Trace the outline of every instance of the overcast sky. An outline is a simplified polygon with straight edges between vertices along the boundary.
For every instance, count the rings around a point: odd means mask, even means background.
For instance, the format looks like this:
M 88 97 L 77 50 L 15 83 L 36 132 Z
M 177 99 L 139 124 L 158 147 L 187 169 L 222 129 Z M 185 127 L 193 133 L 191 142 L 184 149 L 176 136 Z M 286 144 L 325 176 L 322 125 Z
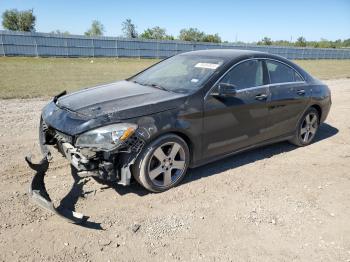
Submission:
M 7 9 L 16 8 L 20 10 L 33 8 L 37 18 L 36 31 L 41 32 L 48 32 L 58 29 L 62 31 L 68 31 L 72 34 L 83 34 L 89 27 L 93 18 L 98 20 L 106 27 L 105 36 L 121 36 L 121 22 L 130 17 L 136 25 L 139 32 L 149 27 L 160 26 L 167 29 L 167 33 L 176 36 L 182 28 L 195 27 L 207 33 L 218 33 L 223 40 L 232 41 L 236 40 L 250 42 L 257 41 L 266 36 L 270 37 L 274 40 L 294 40 L 299 36 L 303 36 L 308 40 L 319 40 L 323 38 L 331 40 L 350 38 L 350 0 L 303 0 L 292 0 L 288 1 L 278 0 L 243 0 L 238 1 L 220 0 L 182 0 L 164 1 L 148 0 L 144 1 L 138 0 L 129 1 L 77 0 L 73 1 L 63 0 L 58 1 L 36 0 L 0 0 L 0 13 Z

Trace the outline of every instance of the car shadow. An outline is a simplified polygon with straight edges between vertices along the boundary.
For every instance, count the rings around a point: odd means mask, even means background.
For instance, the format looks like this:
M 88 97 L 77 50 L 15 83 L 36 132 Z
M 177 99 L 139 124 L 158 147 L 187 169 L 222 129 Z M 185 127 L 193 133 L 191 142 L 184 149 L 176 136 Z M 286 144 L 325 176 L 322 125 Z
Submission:
M 190 170 L 190 175 L 186 176 L 182 184 L 188 183 L 196 180 L 210 176 L 232 169 L 237 168 L 244 165 L 253 163 L 260 160 L 266 159 L 279 154 L 289 152 L 298 148 L 297 146 L 293 145 L 286 141 L 261 147 L 237 154 L 205 165 L 194 169 Z M 317 143 L 332 136 L 336 135 L 339 131 L 338 129 L 328 124 L 323 123 L 319 128 L 313 143 Z
M 244 152 L 207 164 L 203 166 L 191 169 L 187 172 L 189 173 L 181 184 L 188 183 L 192 181 L 210 176 L 232 169 L 264 159 L 283 153 L 291 151 L 298 148 L 298 147 L 287 142 L 278 143 L 261 147 Z M 106 182 L 95 178 L 96 181 L 103 184 L 107 187 L 112 188 L 120 195 L 123 195 L 131 193 L 143 196 L 150 193 L 149 191 L 145 189 L 136 182 L 134 180 L 131 185 L 126 187 L 117 185 L 114 183 Z M 324 122 L 320 127 L 313 143 L 317 143 L 335 135 L 340 131 L 338 129 Z
M 88 194 L 93 192 L 84 191 L 83 189 L 84 185 L 89 181 L 79 176 L 75 168 L 71 166 L 71 174 L 73 178 L 74 182 L 70 190 L 66 196 L 61 200 L 59 205 L 56 210 L 67 210 L 76 211 L 75 206 L 79 198 L 83 198 Z M 91 222 L 93 221 L 88 221 L 89 217 L 84 215 L 82 219 L 81 223 L 79 223 L 80 226 L 92 229 L 101 230 L 103 230 L 101 223 Z
M 189 175 L 186 176 L 182 184 L 184 184 L 220 173 L 230 169 L 232 169 L 280 154 L 288 152 L 297 148 L 299 148 L 287 142 L 278 143 L 258 148 L 219 160 L 200 167 L 189 170 Z M 72 168 L 71 172 L 74 182 L 68 194 L 62 199 L 58 208 L 64 208 L 72 210 L 75 210 L 75 206 L 79 198 L 83 197 L 91 192 L 84 191 L 83 188 L 86 182 L 84 178 L 79 177 L 74 170 L 74 168 Z M 94 177 L 94 180 L 104 186 L 103 189 L 109 188 L 115 190 L 115 192 L 122 196 L 131 193 L 140 196 L 144 196 L 151 193 L 134 181 L 130 185 L 126 187 L 118 185 L 114 182 L 107 182 Z M 339 130 L 331 125 L 324 123 L 320 127 L 314 141 L 316 143 L 333 136 L 337 134 Z M 100 223 L 98 223 L 87 221 L 89 217 L 85 217 L 85 222 L 79 225 L 87 228 L 103 230 Z

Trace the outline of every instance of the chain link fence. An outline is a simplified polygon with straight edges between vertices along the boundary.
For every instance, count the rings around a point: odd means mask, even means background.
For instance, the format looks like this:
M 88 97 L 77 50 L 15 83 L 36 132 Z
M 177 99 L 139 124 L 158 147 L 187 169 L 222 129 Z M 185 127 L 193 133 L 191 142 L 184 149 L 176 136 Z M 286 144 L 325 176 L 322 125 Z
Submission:
M 92 37 L 77 35 L 62 35 L 42 33 L 19 32 L 0 30 L 0 56 L 20 56 L 59 57 L 127 57 L 150 58 L 165 58 L 180 53 L 194 50 L 215 49 L 245 49 L 266 52 L 282 56 L 291 59 L 350 59 L 350 49 L 345 48 L 341 49 L 321 48 L 304 48 L 276 46 L 242 45 L 231 43 L 214 43 L 192 42 L 156 40 L 133 39 L 129 39 L 113 37 Z

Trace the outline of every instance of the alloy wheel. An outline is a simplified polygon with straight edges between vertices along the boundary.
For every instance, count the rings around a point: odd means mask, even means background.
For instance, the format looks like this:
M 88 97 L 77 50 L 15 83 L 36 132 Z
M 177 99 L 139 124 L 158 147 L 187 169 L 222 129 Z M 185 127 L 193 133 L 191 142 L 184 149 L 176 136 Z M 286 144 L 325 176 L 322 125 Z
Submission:
M 301 139 L 303 142 L 304 143 L 309 143 L 314 137 L 317 131 L 318 127 L 318 116 L 314 112 L 310 112 L 310 113 L 306 115 L 301 125 L 300 134 Z
M 182 175 L 186 168 L 185 153 L 184 148 L 179 144 L 175 142 L 169 142 L 162 145 L 155 149 L 150 159 L 148 167 L 148 174 L 150 179 L 154 185 L 162 187 L 168 187 L 175 183 Z

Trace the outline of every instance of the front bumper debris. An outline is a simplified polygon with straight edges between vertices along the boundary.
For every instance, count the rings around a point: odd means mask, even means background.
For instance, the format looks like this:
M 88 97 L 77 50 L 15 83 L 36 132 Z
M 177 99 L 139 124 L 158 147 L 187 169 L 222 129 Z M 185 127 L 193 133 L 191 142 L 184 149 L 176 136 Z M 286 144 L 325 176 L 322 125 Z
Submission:
M 37 164 L 32 163 L 30 156 L 25 157 L 25 159 L 31 169 L 32 169 L 36 172 L 34 176 L 29 189 L 29 193 L 32 199 L 37 205 L 46 210 L 50 211 L 55 214 L 67 220 L 72 223 L 81 224 L 87 220 L 87 217 L 80 213 L 70 210 L 62 208 L 55 208 L 45 187 L 44 178 L 49 167 L 49 162 L 48 157 L 46 154 L 43 159 Z
M 130 170 L 142 148 L 145 143 L 144 139 L 136 135 L 132 136 L 122 144 L 120 148 L 116 151 L 107 152 L 87 149 L 80 149 L 73 146 L 73 137 L 63 133 L 46 124 L 43 118 L 40 118 L 39 139 L 41 151 L 44 157 L 38 164 L 33 163 L 30 156 L 25 159 L 31 169 L 35 170 L 35 174 L 31 183 L 29 191 L 31 197 L 34 202 L 41 207 L 68 220 L 70 223 L 81 224 L 86 222 L 88 217 L 74 211 L 67 209 L 61 207 L 62 201 L 59 207 L 55 207 L 45 187 L 44 179 L 48 170 L 50 162 L 52 159 L 51 153 L 48 146 L 53 146 L 70 162 L 72 169 L 73 178 L 76 176 L 80 178 L 93 176 L 105 181 L 114 182 L 125 186 L 130 184 L 132 175 Z

